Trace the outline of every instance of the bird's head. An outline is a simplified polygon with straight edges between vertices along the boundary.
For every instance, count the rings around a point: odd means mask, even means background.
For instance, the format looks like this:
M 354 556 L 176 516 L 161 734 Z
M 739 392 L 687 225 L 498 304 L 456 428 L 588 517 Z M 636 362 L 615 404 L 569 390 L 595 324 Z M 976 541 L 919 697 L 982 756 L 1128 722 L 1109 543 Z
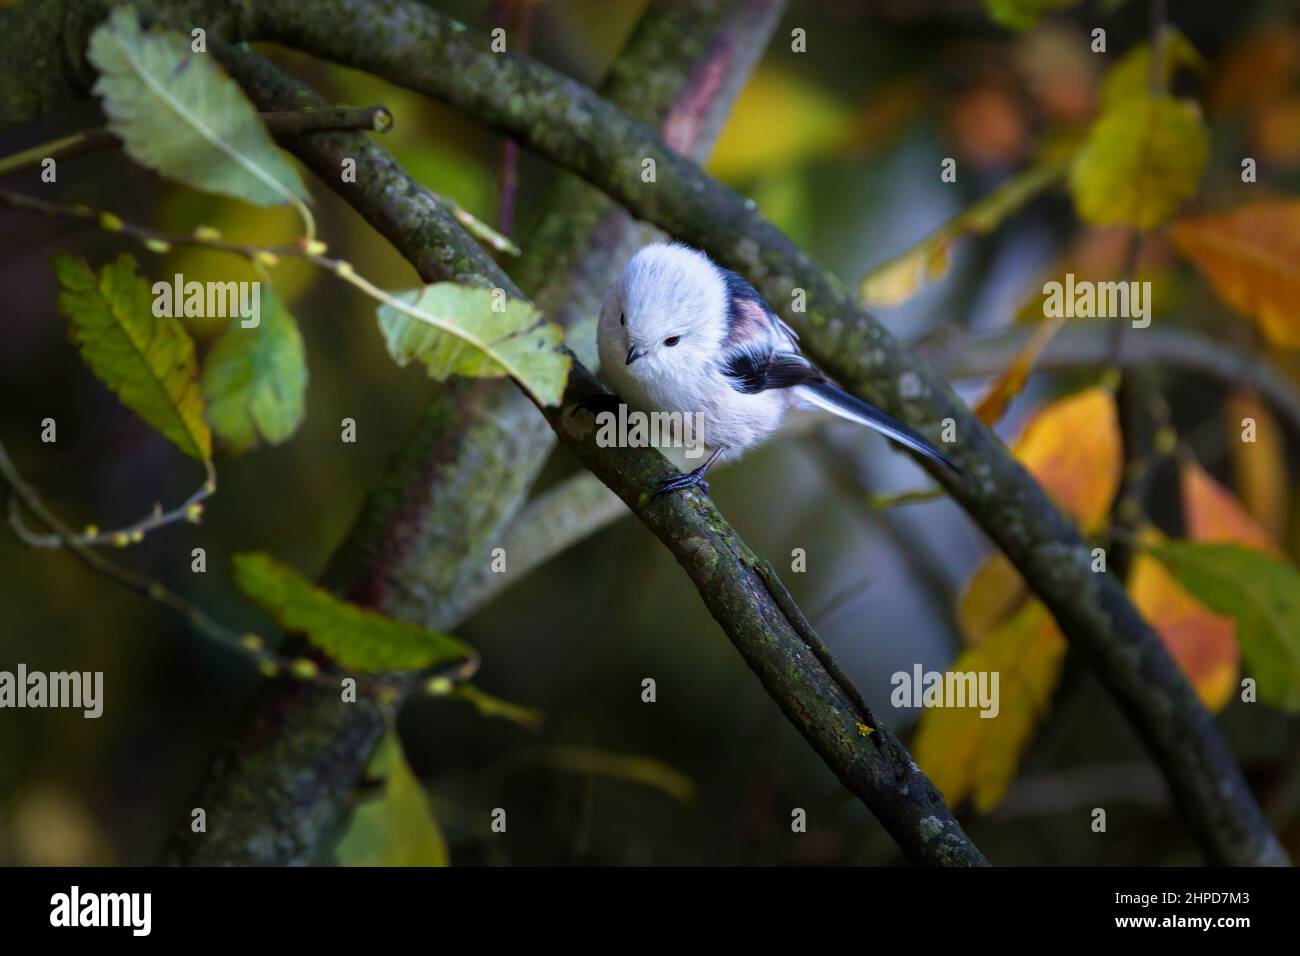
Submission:
M 715 360 L 726 334 L 727 291 L 724 280 L 711 260 L 699 251 L 680 244 L 657 243 L 644 247 L 632 258 L 611 287 L 602 308 L 598 337 L 602 367 L 614 372 L 615 365 L 632 378 L 645 379 L 701 373 Z

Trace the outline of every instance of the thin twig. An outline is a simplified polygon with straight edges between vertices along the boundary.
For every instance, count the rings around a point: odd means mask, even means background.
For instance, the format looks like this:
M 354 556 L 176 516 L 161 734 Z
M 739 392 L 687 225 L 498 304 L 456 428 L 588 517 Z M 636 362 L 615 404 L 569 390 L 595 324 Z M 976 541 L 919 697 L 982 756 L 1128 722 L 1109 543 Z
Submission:
M 203 512 L 203 502 L 217 491 L 215 469 L 211 461 L 205 461 L 207 476 L 204 484 L 180 505 L 166 512 L 160 503 L 156 504 L 150 513 L 137 521 L 113 530 L 103 531 L 94 525 L 89 525 L 79 534 L 72 537 L 84 546 L 110 545 L 116 547 L 123 547 L 143 541 L 146 535 L 164 526 L 184 521 L 196 524 L 200 522 Z M 65 537 L 57 533 L 42 534 L 26 526 L 17 512 L 11 512 L 10 518 L 12 527 L 23 542 L 31 547 L 54 549 L 68 546 Z
M 358 693 L 386 704 L 393 704 L 409 691 L 407 685 L 369 675 L 338 669 L 323 670 L 317 661 L 307 657 L 287 658 L 269 650 L 260 636 L 236 631 L 222 624 L 197 605 L 156 581 L 113 562 L 95 549 L 85 536 L 76 534 L 49 510 L 34 487 L 24 480 L 2 442 L 0 442 L 0 483 L 8 489 L 7 508 L 9 519 L 24 541 L 28 541 L 27 530 L 21 519 L 20 506 L 51 531 L 59 546 L 68 549 L 88 568 L 181 616 L 195 631 L 255 662 L 262 674 L 269 677 L 284 676 L 336 691 L 343 679 L 354 679 Z M 468 657 L 450 669 L 441 667 L 424 676 L 423 691 L 431 695 L 446 696 L 474 676 L 481 662 L 477 651 L 468 647 Z

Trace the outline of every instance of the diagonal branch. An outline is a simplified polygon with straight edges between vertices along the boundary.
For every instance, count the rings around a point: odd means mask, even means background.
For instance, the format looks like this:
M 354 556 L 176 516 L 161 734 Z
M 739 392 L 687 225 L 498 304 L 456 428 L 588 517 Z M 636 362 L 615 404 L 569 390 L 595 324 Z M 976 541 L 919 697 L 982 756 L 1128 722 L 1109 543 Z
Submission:
M 711 611 L 781 707 L 851 790 L 864 800 L 913 860 L 929 864 L 970 865 L 986 862 L 961 831 L 934 788 L 917 769 L 902 746 L 863 704 L 800 615 L 791 618 L 789 596 L 707 500 L 674 499 L 654 502 L 649 491 L 668 466 L 657 452 L 641 449 L 609 449 L 596 446 L 594 423 L 588 413 L 573 411 L 575 403 L 600 388 L 589 374 L 578 364 L 563 409 L 543 409 L 560 438 L 673 550 L 692 578 Z M 249 87 L 259 101 L 273 74 L 244 54 L 229 50 L 225 55 L 237 76 L 246 82 L 257 72 L 259 82 Z M 504 287 L 509 283 L 493 266 L 485 266 L 483 279 Z M 386 206 L 377 203 L 369 214 L 383 216 Z M 398 247 L 405 250 L 411 243 L 405 239 Z
M 1162 767 L 1187 822 L 1211 860 L 1225 864 L 1285 863 L 1288 859 L 1260 811 L 1223 736 L 1147 622 L 1138 613 L 1113 575 L 1091 573 L 1086 546 L 1077 529 L 1003 446 L 935 374 L 858 307 L 838 282 L 742 199 L 704 174 L 695 163 L 668 148 L 654 133 L 574 81 L 528 58 L 492 54 L 486 39 L 417 3 L 393 0 L 380 16 L 368 0 L 341 0 L 326 13 L 305 10 L 288 0 L 265 0 L 254 11 L 253 35 L 281 42 L 371 72 L 464 109 L 607 192 L 635 214 L 704 249 L 748 277 L 800 331 L 808 353 L 847 388 L 932 436 L 946 418 L 954 421 L 959 439 L 947 452 L 970 473 L 964 480 L 939 469 L 936 476 L 1015 564 L 1071 641 L 1080 647 Z M 794 314 L 789 306 L 796 287 L 805 290 L 807 311 Z M 647 158 L 655 161 L 656 182 L 644 183 L 639 175 Z
M 934 863 L 980 863 L 984 860 L 966 840 L 934 790 L 915 769 L 902 747 L 867 713 L 856 712 L 854 702 L 826 671 L 826 666 L 786 621 L 783 634 L 774 623 L 786 620 L 768 597 L 752 612 L 772 619 L 760 635 L 751 632 L 757 622 L 736 619 L 733 608 L 745 605 L 744 593 L 729 593 L 720 573 L 708 582 L 708 597 L 724 626 L 751 642 L 761 636 L 789 659 L 775 666 L 773 653 L 742 644 L 742 649 L 769 686 L 778 689 L 784 709 L 797 716 L 800 728 L 815 739 L 841 777 L 871 804 L 915 860 Z M 223 824 L 228 840 L 180 841 L 173 858 L 199 862 L 298 858 L 308 848 L 311 828 L 319 826 L 330 806 L 337 806 L 345 768 L 357 769 L 373 733 L 365 714 L 341 724 L 336 703 L 293 696 L 291 690 L 281 688 L 270 691 L 259 722 L 276 721 L 264 744 L 253 749 L 251 764 L 246 746 L 235 749 L 242 759 L 221 764 L 204 797 L 223 807 Z M 440 242 L 447 238 L 438 232 L 445 224 L 435 209 L 425 209 L 433 235 L 414 233 L 402 221 L 408 214 L 410 182 L 381 157 L 371 155 L 357 164 L 374 187 L 348 196 L 385 235 L 402 237 L 400 247 L 413 262 L 420 262 L 431 239 Z M 246 55 L 229 52 L 226 61 L 264 107 L 277 98 L 302 100 L 305 91 L 290 85 Z M 715 536 L 719 545 L 750 561 L 729 571 L 740 576 L 733 586 L 744 587 L 744 575 L 753 575 L 754 559 L 715 512 L 705 532 L 674 541 L 690 541 L 697 550 Z M 598 242 L 626 217 L 602 199 L 585 206 L 597 228 L 585 241 Z M 302 770 L 316 767 L 325 762 L 327 782 L 333 784 L 324 797 L 313 800 L 305 792 Z M 697 99 L 687 110 L 671 109 L 668 116 L 690 116 L 704 107 L 713 114 L 713 91 L 701 101 L 694 82 L 685 88 Z M 309 801 L 309 824 L 300 827 L 281 819 L 286 810 L 305 799 Z M 338 152 L 331 156 L 328 145 L 307 162 L 323 172 L 337 169 Z M 478 261 L 478 280 L 511 287 L 490 263 Z M 665 466 L 657 454 L 641 453 L 641 474 L 661 474 Z M 706 75 L 716 76 L 720 58 L 714 50 L 702 60 Z M 569 185 L 559 211 L 573 210 L 576 185 Z M 747 70 L 753 54 L 737 57 L 724 46 L 723 54 L 741 61 L 735 68 Z M 296 725 L 310 743 L 305 747 L 288 731 Z M 772 4 L 761 11 L 769 28 L 777 8 Z M 325 718 L 324 732 L 305 721 L 318 716 Z M 624 487 L 625 494 L 639 494 L 640 479 Z M 676 33 L 671 29 L 657 30 L 659 43 Z M 338 138 L 316 136 L 309 141 L 339 144 Z M 383 552 L 361 550 L 360 563 Z M 795 670 L 804 676 L 802 685 L 790 682 Z M 604 278 L 586 289 L 589 296 L 604 284 Z M 693 124 L 699 129 L 707 116 L 695 115 Z M 374 521 L 374 528 L 392 527 L 392 522 Z M 268 815 L 267 775 L 273 804 Z M 348 141 L 347 148 L 365 147 L 363 142 Z M 691 530 L 692 522 L 684 522 L 677 531 Z M 443 468 L 434 484 L 442 492 L 441 480 Z M 644 511 L 647 502 L 641 497 L 637 506 Z M 284 711 L 298 716 L 285 722 Z M 258 824 L 269 816 L 273 826 Z M 573 247 L 574 263 L 582 250 Z M 599 460 L 601 451 L 589 449 Z M 289 800 L 274 800 L 287 793 Z M 298 779 L 286 779 L 297 771 Z

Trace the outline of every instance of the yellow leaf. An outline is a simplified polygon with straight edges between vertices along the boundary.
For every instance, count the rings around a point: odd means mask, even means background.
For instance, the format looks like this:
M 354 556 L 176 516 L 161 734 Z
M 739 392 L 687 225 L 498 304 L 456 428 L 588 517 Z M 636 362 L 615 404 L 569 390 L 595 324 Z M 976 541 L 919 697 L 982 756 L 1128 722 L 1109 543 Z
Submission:
M 982 813 L 993 809 L 1004 796 L 1034 730 L 1046 711 L 1058 679 L 1066 644 L 1044 606 L 1035 600 L 1007 620 L 981 646 L 964 651 L 951 666 L 949 671 L 998 673 L 998 712 L 995 717 L 981 717 L 978 707 L 926 708 L 920 720 L 912 748 L 918 764 L 942 792 L 950 805 L 956 806 L 973 794 L 975 808 Z
M 1063 509 L 1073 516 L 1085 533 L 1094 531 L 1105 521 L 1119 486 L 1122 468 L 1122 444 L 1114 398 L 1108 389 L 1094 387 L 1053 402 L 1034 416 L 1013 448 L 1016 456 Z
M 1122 468 L 1122 444 L 1113 396 L 1104 388 L 1093 388 L 1053 402 L 1033 416 L 1012 451 L 1056 502 L 1077 520 L 1085 532 L 1092 532 L 1106 520 L 1119 485 Z M 978 646 L 1023 604 L 1029 592 L 1015 567 L 1000 553 L 994 553 L 971 577 L 958 604 L 957 622 L 965 642 Z
M 1205 542 L 1234 543 L 1279 557 L 1283 556 L 1267 533 L 1248 515 L 1230 492 L 1217 482 L 1195 461 L 1186 461 L 1180 467 L 1183 509 L 1188 539 Z
M 1115 67 L 1108 72 L 1102 86 L 1101 97 L 1103 109 L 1115 106 L 1130 98 L 1144 96 L 1150 91 L 1151 75 L 1151 44 L 1144 42 L 1136 45 L 1126 53 Z M 1163 29 L 1164 41 L 1161 84 L 1167 86 L 1178 67 L 1185 66 L 1200 69 L 1204 67 L 1204 59 L 1183 33 L 1175 27 L 1165 25 Z
M 211 460 L 211 432 L 206 420 L 192 338 L 171 314 L 156 315 L 156 303 L 149 282 L 137 273 L 136 261 L 125 253 L 95 274 L 84 260 L 61 254 L 55 258 L 54 267 L 60 287 L 58 307 L 69 320 L 69 334 L 93 373 L 119 396 L 120 400 L 143 418 L 185 454 L 204 462 Z
M 1157 632 L 1177 664 L 1193 685 L 1205 706 L 1215 713 L 1227 705 L 1236 687 L 1240 655 L 1234 619 L 1213 612 L 1181 586 L 1159 561 L 1144 552 L 1135 557 L 1128 587 L 1136 607 Z
M 1184 201 L 1195 195 L 1209 154 L 1208 136 L 1197 103 L 1168 96 L 1135 96 L 1106 109 L 1095 123 L 1071 170 L 1070 185 L 1078 215 L 1092 224 L 1126 223 L 1141 229 L 1151 229 L 1167 220 Z
M 792 72 L 764 67 L 755 72 L 740 94 L 708 164 L 709 171 L 719 178 L 733 182 L 766 170 L 792 165 L 811 157 L 835 152 L 851 140 L 856 122 L 852 106 L 829 94 L 820 86 Z M 773 135 L 773 130 L 781 130 L 781 135 Z
M 1002 418 L 1011 402 L 1024 388 L 1036 362 L 1047 345 L 1066 320 L 1063 313 L 1038 325 L 1012 362 L 998 377 L 974 407 L 975 414 L 986 424 L 992 426 Z
M 872 268 L 860 282 L 859 298 L 865 305 L 879 307 L 895 305 L 909 298 L 924 284 L 941 278 L 949 269 L 951 245 L 964 235 L 989 233 L 1041 192 L 1055 184 L 1065 173 L 1073 150 L 1058 148 L 1042 161 L 1006 181 L 986 196 L 905 251 Z
M 964 642 L 976 647 L 1022 604 L 1027 594 L 1027 589 L 1016 567 L 1000 552 L 994 552 L 979 568 L 966 585 L 957 609 L 957 623 Z
M 899 304 L 910 298 L 924 285 L 940 278 L 948 272 L 951 257 L 950 252 L 951 238 L 934 236 L 913 247 L 900 256 L 889 260 L 872 269 L 860 284 L 860 299 L 866 306 L 887 307 Z
M 1273 200 L 1245 206 L 1223 214 L 1183 220 L 1173 226 L 1170 233 L 1176 247 L 1202 271 L 1218 293 L 1233 309 L 1256 320 L 1273 342 L 1286 347 L 1300 347 L 1300 202 Z
M 1253 390 L 1239 389 L 1231 395 L 1226 404 L 1228 443 L 1233 462 L 1235 482 L 1247 512 L 1275 542 L 1282 540 L 1286 531 L 1289 494 L 1285 449 L 1280 428 L 1268 407 Z M 1246 420 L 1253 422 L 1254 441 L 1242 440 Z

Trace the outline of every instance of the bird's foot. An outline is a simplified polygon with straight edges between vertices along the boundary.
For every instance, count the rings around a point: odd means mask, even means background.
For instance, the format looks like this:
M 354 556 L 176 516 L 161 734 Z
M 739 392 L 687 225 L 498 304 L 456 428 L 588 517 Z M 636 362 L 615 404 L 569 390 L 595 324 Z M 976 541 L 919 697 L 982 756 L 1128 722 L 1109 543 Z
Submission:
M 692 488 L 697 488 L 707 496 L 710 487 L 704 476 L 705 468 L 698 468 L 690 472 L 683 474 L 676 474 L 668 476 L 658 482 L 652 500 L 656 499 L 662 495 L 681 490 Z

